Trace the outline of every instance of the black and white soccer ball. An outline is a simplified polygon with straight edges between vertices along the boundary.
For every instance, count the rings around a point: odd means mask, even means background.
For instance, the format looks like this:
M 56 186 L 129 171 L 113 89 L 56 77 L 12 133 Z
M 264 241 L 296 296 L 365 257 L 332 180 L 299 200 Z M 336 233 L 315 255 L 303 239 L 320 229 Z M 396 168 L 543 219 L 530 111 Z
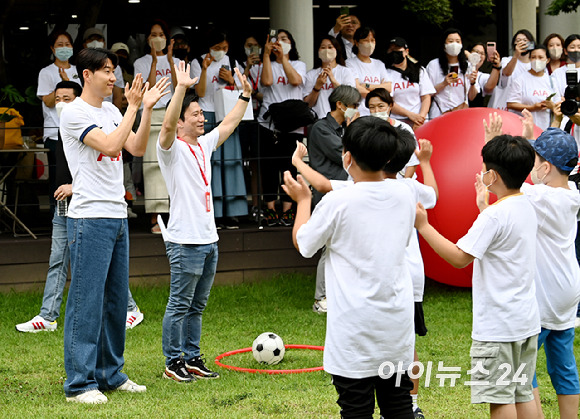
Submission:
M 285 352 L 285 347 L 282 339 L 274 333 L 270 332 L 265 332 L 258 336 L 254 341 L 252 347 L 253 357 L 260 363 L 271 365 L 277 364 L 283 359 Z

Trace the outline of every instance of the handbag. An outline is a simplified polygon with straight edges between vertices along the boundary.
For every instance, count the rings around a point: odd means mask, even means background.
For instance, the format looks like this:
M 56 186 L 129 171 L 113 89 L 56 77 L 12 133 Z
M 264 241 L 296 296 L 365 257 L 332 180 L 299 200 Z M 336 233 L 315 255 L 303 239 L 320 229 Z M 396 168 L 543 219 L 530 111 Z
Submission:
M 309 125 L 317 121 L 317 114 L 307 103 L 302 100 L 294 99 L 289 99 L 282 102 L 271 104 L 263 117 L 266 119 L 270 117 L 270 124 L 274 123 L 274 127 L 276 131 L 287 133 L 291 132 L 299 128 Z
M 230 111 L 231 111 L 238 101 L 241 91 L 222 88 L 215 91 L 214 94 L 214 106 L 216 122 L 221 122 Z M 250 121 L 254 120 L 252 99 L 250 96 L 250 100 L 243 116 L 242 120 L 246 121 L 250 120 Z

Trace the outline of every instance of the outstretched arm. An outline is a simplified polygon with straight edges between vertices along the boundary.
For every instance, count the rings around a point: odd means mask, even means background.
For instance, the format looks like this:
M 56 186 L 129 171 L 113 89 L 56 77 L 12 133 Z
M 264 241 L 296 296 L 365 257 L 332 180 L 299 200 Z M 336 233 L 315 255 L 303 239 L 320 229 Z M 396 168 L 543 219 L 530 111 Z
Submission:
M 293 242 L 296 249 L 300 251 L 297 241 L 297 234 L 300 227 L 308 222 L 310 218 L 311 198 L 311 191 L 301 175 L 297 175 L 297 180 L 293 180 L 291 173 L 288 171 L 284 171 L 284 185 L 281 186 L 287 194 L 295 201 L 297 202 L 297 212 L 292 233 Z
M 415 227 L 428 244 L 431 246 L 436 253 L 449 263 L 456 268 L 463 268 L 470 264 L 475 258 L 462 250 L 455 244 L 444 237 L 432 226 L 428 222 L 426 210 L 421 203 L 417 203 Z
M 303 161 L 303 159 L 307 154 L 307 148 L 303 143 L 296 141 L 297 145 L 296 149 L 292 156 L 292 163 L 306 180 L 319 192 L 325 194 L 333 189 L 330 180 L 315 170 Z
M 484 130 L 485 134 L 485 143 L 487 143 L 497 136 L 498 136 L 503 134 L 502 129 L 502 117 L 495 112 L 493 114 L 489 113 L 489 125 L 485 119 L 483 121 Z

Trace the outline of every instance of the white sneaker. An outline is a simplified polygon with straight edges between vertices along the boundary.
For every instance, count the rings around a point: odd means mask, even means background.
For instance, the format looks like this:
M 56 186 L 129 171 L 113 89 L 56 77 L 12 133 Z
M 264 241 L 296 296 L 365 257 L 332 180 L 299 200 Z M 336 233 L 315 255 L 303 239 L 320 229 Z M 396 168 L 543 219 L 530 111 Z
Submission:
M 146 392 L 146 386 L 142 385 L 138 385 L 129 379 L 127 381 L 120 386 L 114 390 L 121 391 L 132 393 L 141 393 Z
M 24 332 L 35 333 L 45 331 L 55 331 L 57 328 L 57 321 L 50 322 L 46 320 L 39 315 L 38 315 L 29 321 L 24 323 L 18 324 L 15 326 L 17 331 Z
M 575 322 L 575 328 L 580 328 L 580 317 L 576 317 Z
M 136 311 L 127 312 L 126 325 L 126 329 L 132 329 L 143 321 L 144 317 L 143 313 L 141 313 L 138 307 Z
M 327 302 L 326 298 L 324 298 L 320 300 L 316 300 L 313 306 L 313 311 L 320 314 L 328 312 L 327 311 Z
M 66 397 L 66 402 L 75 402 L 87 404 L 102 404 L 107 403 L 108 400 L 107 397 L 98 390 L 92 390 L 76 395 L 77 396 Z
M 138 216 L 132 209 L 131 207 L 127 207 L 127 214 L 128 218 L 137 218 Z

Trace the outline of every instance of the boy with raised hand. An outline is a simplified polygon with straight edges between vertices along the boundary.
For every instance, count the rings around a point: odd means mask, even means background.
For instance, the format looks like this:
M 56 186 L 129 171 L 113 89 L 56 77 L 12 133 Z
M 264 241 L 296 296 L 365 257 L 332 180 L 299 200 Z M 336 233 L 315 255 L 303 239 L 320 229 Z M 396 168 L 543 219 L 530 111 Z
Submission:
M 481 212 L 465 236 L 455 244 L 445 238 L 428 223 L 426 211 L 421 204 L 417 204 L 417 215 L 415 226 L 426 241 L 439 255 L 456 268 L 462 268 L 474 261 L 473 274 L 473 317 L 472 346 L 470 351 L 472 368 L 468 373 L 471 377 L 472 403 L 489 403 L 491 418 L 537 418 L 537 412 L 532 391 L 531 377 L 535 367 L 537 348 L 537 336 L 540 331 L 539 311 L 535 295 L 535 265 L 537 220 L 535 212 L 528 200 L 519 190 L 534 164 L 534 150 L 525 138 L 501 135 L 488 142 L 482 149 L 483 169 L 481 174 L 476 175 L 477 202 Z M 493 205 L 486 207 L 483 203 L 487 189 L 499 198 Z
M 199 346 L 201 334 L 202 313 L 207 303 L 215 275 L 218 257 L 218 237 L 214 218 L 213 201 L 211 195 L 211 154 L 226 141 L 241 121 L 249 101 L 253 89 L 236 67 L 235 71 L 244 86 L 236 105 L 218 126 L 208 133 L 204 133 L 204 115 L 198 103 L 198 96 L 186 92 L 197 80 L 190 77 L 190 69 L 182 60 L 176 68 L 177 87 L 165 114 L 157 146 L 157 152 L 160 168 L 165 180 L 171 201 L 169 225 L 163 234 L 171 271 L 170 295 L 163 321 L 162 347 L 166 359 L 164 377 L 180 382 L 195 381 L 194 375 L 201 378 L 218 378 L 219 374 L 208 369 L 203 361 Z
M 337 393 L 342 417 L 371 417 L 375 407 L 375 395 L 383 417 L 413 418 L 410 392 L 412 384 L 406 371 L 413 359 L 413 289 L 405 257 L 405 249 L 413 233 L 414 207 L 415 200 L 409 188 L 399 182 L 385 182 L 383 168 L 394 156 L 398 147 L 398 136 L 393 127 L 378 118 L 364 117 L 353 121 L 346 130 L 343 140 L 343 157 L 344 167 L 354 180 L 354 185 L 325 195 L 310 216 L 311 192 L 301 175 L 295 181 L 289 172 L 285 172 L 285 191 L 298 203 L 297 214 L 292 234 L 295 246 L 304 257 L 311 257 L 323 246 L 327 246 L 326 277 L 328 312 L 324 359 L 324 369 L 331 374 Z M 383 362 L 392 362 L 399 372 L 381 379 Z M 390 243 L 386 253 L 385 243 Z

